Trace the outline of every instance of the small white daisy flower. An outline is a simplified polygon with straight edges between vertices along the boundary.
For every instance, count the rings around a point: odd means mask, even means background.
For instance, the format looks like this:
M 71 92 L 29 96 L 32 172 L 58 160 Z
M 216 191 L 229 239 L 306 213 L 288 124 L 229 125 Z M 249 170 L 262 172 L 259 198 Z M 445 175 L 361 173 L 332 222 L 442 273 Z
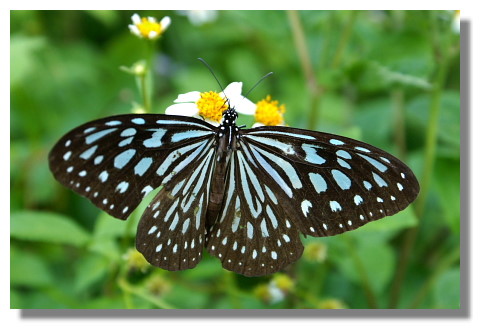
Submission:
M 149 39 L 153 40 L 159 38 L 162 34 L 168 27 L 170 25 L 171 21 L 170 17 L 166 16 L 159 22 L 153 17 L 145 17 L 141 18 L 138 14 L 134 14 L 131 18 L 133 23 L 128 26 L 131 32 L 135 35 L 141 38 Z
M 460 10 L 455 10 L 454 12 L 452 24 L 452 30 L 455 32 L 459 34 L 460 32 Z
M 241 95 L 242 89 L 242 82 L 233 82 L 226 87 L 223 92 L 219 93 L 211 91 L 209 92 L 201 92 L 195 91 L 179 95 L 174 104 L 170 106 L 166 109 L 165 113 L 171 115 L 177 115 L 201 118 L 214 125 L 219 125 L 222 119 L 223 112 L 231 106 L 236 109 L 237 113 L 252 115 L 256 112 L 256 105 Z
M 217 14 L 218 15 L 216 10 L 181 10 L 177 12 L 179 13 L 179 14 L 187 16 L 189 20 L 192 24 L 196 26 L 200 26 L 204 24 L 209 23 L 213 21 L 217 18 Z

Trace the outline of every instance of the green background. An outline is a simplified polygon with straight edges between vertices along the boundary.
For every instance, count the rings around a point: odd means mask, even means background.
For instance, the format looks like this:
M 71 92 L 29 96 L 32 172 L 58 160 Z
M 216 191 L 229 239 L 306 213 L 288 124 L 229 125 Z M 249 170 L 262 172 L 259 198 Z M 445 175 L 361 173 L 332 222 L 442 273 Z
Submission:
M 140 16 L 171 17 L 172 23 L 161 39 L 151 45 L 128 32 L 132 11 L 11 11 L 10 211 L 11 308 L 460 308 L 460 48 L 460 35 L 454 28 L 455 11 L 218 11 L 210 21 L 195 23 L 185 11 L 139 11 Z M 155 53 L 153 60 L 152 112 L 163 113 L 180 92 L 219 90 L 212 74 L 195 58 L 202 57 L 212 66 L 223 86 L 234 81 L 242 81 L 246 91 L 267 72 L 275 72 L 251 93 L 250 100 L 257 101 L 268 94 L 286 105 L 285 120 L 289 125 L 334 133 L 362 140 L 391 152 L 410 165 L 420 181 L 422 191 L 416 202 L 403 212 L 339 236 L 324 238 L 302 238 L 306 248 L 303 258 L 280 273 L 258 278 L 247 278 L 222 269 L 219 261 L 206 254 L 196 269 L 172 273 L 149 266 L 133 247 L 137 222 L 148 202 L 144 201 L 127 222 L 117 220 L 100 211 L 87 200 L 58 184 L 48 170 L 47 154 L 57 140 L 69 130 L 88 121 L 111 115 L 130 113 L 142 100 L 135 77 L 119 68 L 148 58 L 153 49 Z M 243 116 L 239 124 L 253 125 L 253 118 Z

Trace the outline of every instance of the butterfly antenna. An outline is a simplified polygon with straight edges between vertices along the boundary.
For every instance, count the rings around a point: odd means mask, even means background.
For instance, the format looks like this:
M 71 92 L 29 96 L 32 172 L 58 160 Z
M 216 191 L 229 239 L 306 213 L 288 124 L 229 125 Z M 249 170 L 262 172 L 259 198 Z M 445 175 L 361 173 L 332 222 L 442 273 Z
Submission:
M 265 79 L 271 75 L 275 73 L 272 72 L 270 72 L 268 73 L 261 78 L 260 78 L 256 84 L 254 84 L 252 88 L 245 94 L 244 99 L 246 99 L 253 90 L 256 87 Z
M 224 94 L 227 103 L 228 99 L 227 96 L 225 94 L 221 84 L 214 72 L 210 65 L 202 58 L 196 58 L 200 61 L 206 66 L 213 76 L 218 84 L 220 88 L 222 93 Z

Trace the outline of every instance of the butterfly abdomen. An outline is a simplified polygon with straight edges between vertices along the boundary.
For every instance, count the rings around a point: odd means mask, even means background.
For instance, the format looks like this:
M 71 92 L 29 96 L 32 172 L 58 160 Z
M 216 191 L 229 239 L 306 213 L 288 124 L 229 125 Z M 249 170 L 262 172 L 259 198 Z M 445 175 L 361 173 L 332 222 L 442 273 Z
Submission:
M 234 146 L 230 144 L 235 143 L 235 131 L 230 131 L 233 130 L 230 126 L 220 126 L 218 135 L 217 136 L 219 141 L 217 145 L 218 148 L 216 154 L 215 164 L 212 175 L 207 214 L 206 227 L 208 229 L 214 224 L 221 210 L 224 197 L 227 171 L 229 160 L 232 154 Z

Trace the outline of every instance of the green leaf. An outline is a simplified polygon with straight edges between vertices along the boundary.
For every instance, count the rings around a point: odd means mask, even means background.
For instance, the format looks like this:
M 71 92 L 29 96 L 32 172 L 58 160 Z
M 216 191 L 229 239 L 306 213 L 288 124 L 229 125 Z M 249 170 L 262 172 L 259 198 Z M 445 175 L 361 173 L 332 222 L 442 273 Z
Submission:
M 106 276 L 110 268 L 110 262 L 108 258 L 95 254 L 89 254 L 81 259 L 77 264 L 76 268 L 76 272 L 75 281 L 73 288 L 76 293 L 81 292 L 86 290 Z
M 89 249 L 91 251 L 97 253 L 109 258 L 113 261 L 119 261 L 121 255 L 121 251 L 120 247 L 116 241 L 116 240 L 109 238 L 95 238 L 91 244 L 90 242 Z
M 456 158 L 460 158 L 460 96 L 459 92 L 451 91 L 444 91 L 441 96 L 439 121 L 438 126 L 438 154 L 441 156 Z M 411 124 L 421 128 L 421 132 L 426 131 L 430 106 L 430 100 L 429 95 L 421 95 L 409 102 L 406 106 L 406 112 L 409 118 Z
M 49 270 L 46 262 L 42 258 L 35 254 L 11 247 L 10 254 L 10 281 L 12 286 L 43 287 L 53 285 L 53 278 Z
M 20 211 L 11 214 L 10 231 L 11 237 L 22 240 L 67 244 L 77 246 L 82 246 L 88 242 L 89 238 L 89 234 L 77 225 L 76 222 L 67 217 L 58 214 L 36 211 Z
M 437 159 L 434 175 L 433 185 L 437 192 L 445 218 L 447 223 L 455 234 L 459 235 L 460 231 L 460 162 L 455 160 L 447 159 Z
M 455 309 L 460 309 L 460 268 L 452 268 L 442 274 L 438 279 L 434 287 L 433 292 L 436 304 L 436 308 Z
M 336 263 L 345 276 L 357 284 L 363 284 L 362 274 L 366 276 L 369 284 L 374 292 L 382 292 L 391 279 L 393 274 L 396 262 L 395 255 L 390 246 L 384 243 L 378 243 L 369 241 L 358 243 L 348 237 L 349 246 L 345 248 L 345 252 L 337 255 Z M 353 251 L 350 247 L 354 248 Z M 363 268 L 363 273 L 361 271 Z
M 21 84 L 33 71 L 37 63 L 36 55 L 35 53 L 47 45 L 45 37 L 29 37 L 16 34 L 11 37 L 10 46 L 11 67 L 10 78 L 11 85 Z
M 105 212 L 101 212 L 96 220 L 95 225 L 93 236 L 94 239 L 109 238 L 114 238 L 123 236 L 126 232 L 127 222 L 111 216 Z M 133 220 L 133 217 L 129 218 Z
M 392 216 L 389 216 L 376 221 L 371 222 L 360 228 L 356 234 L 362 235 L 364 238 L 368 236 L 368 234 L 372 234 L 380 232 L 388 232 L 392 236 L 403 229 L 416 226 L 418 222 L 418 220 L 411 205 L 409 207 L 402 211 Z

